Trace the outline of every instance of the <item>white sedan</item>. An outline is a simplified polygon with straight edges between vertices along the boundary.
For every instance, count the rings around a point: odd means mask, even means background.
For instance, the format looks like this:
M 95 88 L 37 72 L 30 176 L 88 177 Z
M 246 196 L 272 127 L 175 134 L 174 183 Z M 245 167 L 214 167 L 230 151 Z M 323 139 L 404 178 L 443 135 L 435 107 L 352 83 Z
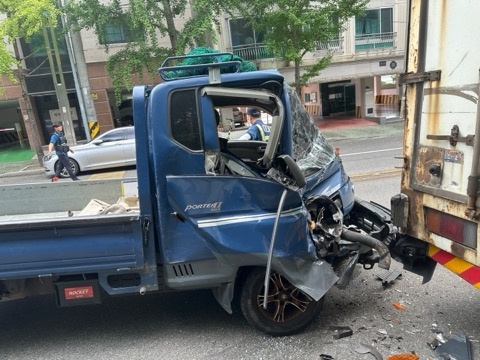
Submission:
M 118 128 L 108 131 L 89 142 L 83 145 L 73 146 L 74 153 L 70 152 L 68 154 L 72 164 L 73 170 L 76 176 L 80 172 L 85 171 L 119 167 L 132 166 L 136 165 L 134 126 Z M 54 154 L 50 155 L 46 155 L 43 159 L 45 175 L 52 177 L 55 173 L 55 170 L 59 164 L 58 157 Z M 59 177 L 70 177 L 64 168 Z

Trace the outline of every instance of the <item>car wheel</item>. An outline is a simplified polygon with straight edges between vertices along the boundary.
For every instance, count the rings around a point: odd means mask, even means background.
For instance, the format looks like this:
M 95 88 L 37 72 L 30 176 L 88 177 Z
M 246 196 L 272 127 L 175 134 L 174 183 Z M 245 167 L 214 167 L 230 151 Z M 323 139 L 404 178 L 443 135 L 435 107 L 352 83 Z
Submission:
M 323 298 L 317 302 L 301 291 L 293 285 L 283 276 L 276 272 L 272 271 L 270 275 L 269 290 L 267 297 L 267 308 L 263 309 L 264 295 L 265 268 L 257 268 L 248 274 L 243 285 L 241 292 L 240 304 L 243 315 L 249 323 L 261 331 L 274 336 L 283 336 L 293 334 L 307 327 L 318 315 L 323 305 Z
M 77 162 L 73 159 L 70 158 L 70 161 L 74 175 L 77 176 L 79 173 L 79 166 Z M 70 177 L 66 169 L 64 167 L 59 175 L 62 178 L 66 178 Z M 56 172 L 59 166 L 60 166 L 60 162 L 58 160 L 55 165 L 55 170 Z

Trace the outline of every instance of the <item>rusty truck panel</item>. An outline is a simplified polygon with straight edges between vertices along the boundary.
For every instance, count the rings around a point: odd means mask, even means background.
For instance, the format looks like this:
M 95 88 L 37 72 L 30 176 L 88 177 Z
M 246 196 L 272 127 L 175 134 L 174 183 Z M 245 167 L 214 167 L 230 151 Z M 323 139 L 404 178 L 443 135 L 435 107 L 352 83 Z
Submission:
M 480 288 L 480 232 L 478 224 L 480 218 L 479 175 L 480 144 L 474 140 L 480 138 L 479 82 L 480 48 L 474 45 L 480 33 L 480 22 L 477 15 L 480 11 L 480 2 L 476 0 L 448 0 L 433 2 L 426 0 L 411 0 L 408 30 L 407 70 L 401 77 L 405 92 L 404 169 L 402 173 L 401 193 L 392 199 L 392 213 L 398 217 L 394 221 L 404 236 L 430 244 L 428 255 L 476 286 Z M 455 261 L 464 264 L 458 268 L 452 265 Z

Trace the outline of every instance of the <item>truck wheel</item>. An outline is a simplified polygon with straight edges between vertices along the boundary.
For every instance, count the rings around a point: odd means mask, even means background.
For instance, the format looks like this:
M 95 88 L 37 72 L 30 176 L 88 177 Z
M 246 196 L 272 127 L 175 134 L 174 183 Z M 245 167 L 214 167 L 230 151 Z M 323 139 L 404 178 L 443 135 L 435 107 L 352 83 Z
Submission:
M 270 275 L 269 292 L 267 302 L 267 309 L 263 309 L 265 269 L 258 268 L 249 273 L 243 285 L 241 292 L 240 304 L 243 315 L 249 323 L 261 331 L 274 336 L 283 336 L 293 334 L 307 327 L 317 316 L 323 304 L 323 298 L 317 302 L 290 283 L 287 279 L 276 272 L 272 271 Z
M 70 158 L 70 162 L 73 170 L 73 172 L 76 177 L 79 173 L 79 166 L 77 162 L 75 160 L 71 159 Z M 60 177 L 63 178 L 68 178 L 69 176 L 69 175 L 66 169 L 64 168 L 60 174 Z M 58 160 L 57 163 L 55 165 L 55 170 L 60 166 L 60 162 Z

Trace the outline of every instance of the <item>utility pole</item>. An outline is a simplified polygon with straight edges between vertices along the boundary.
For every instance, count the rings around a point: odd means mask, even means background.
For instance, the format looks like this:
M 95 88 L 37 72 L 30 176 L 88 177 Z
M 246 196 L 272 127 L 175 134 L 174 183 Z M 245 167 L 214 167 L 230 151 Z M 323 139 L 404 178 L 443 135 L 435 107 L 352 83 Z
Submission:
M 77 87 L 77 95 L 82 111 L 82 116 L 87 139 L 90 140 L 98 134 L 99 129 L 96 114 L 95 106 L 92 98 L 91 91 L 85 58 L 83 48 L 83 43 L 81 38 L 80 31 L 68 31 L 66 35 L 67 43 L 73 71 Z M 63 28 L 68 28 L 67 24 L 68 20 L 63 13 L 62 20 Z M 59 6 L 62 7 L 69 2 L 66 0 L 60 0 Z
M 60 115 L 62 120 L 63 127 L 68 143 L 76 146 L 76 140 L 71 113 L 65 82 L 63 74 L 62 66 L 58 50 L 58 45 L 56 36 L 53 28 L 49 26 L 51 39 L 50 39 L 46 27 L 43 27 L 43 31 L 46 48 L 53 80 L 58 102 Z M 50 45 L 50 41 L 52 42 L 55 59 L 55 63 L 52 54 L 52 49 Z M 57 76 L 57 72 L 56 67 L 58 70 L 58 78 Z

